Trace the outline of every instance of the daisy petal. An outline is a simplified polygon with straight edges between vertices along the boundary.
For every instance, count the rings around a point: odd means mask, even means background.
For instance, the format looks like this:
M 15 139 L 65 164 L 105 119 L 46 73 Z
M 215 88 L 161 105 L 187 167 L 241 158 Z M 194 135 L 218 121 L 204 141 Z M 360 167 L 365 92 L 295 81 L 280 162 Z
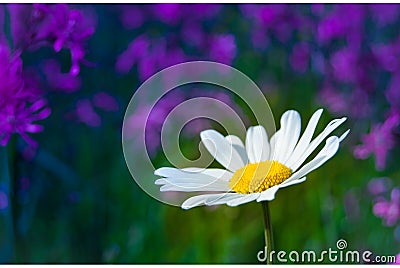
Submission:
M 229 185 L 228 180 L 210 176 L 203 173 L 202 175 L 198 176 L 184 176 L 166 177 L 156 180 L 155 183 L 157 185 L 168 183 L 177 185 L 179 184 L 192 183 L 204 185 L 207 185 L 215 183 L 219 183 L 222 185 Z
M 341 142 L 346 138 L 350 131 L 350 130 L 349 128 L 346 132 L 339 137 L 339 142 Z
M 279 185 L 279 188 L 283 188 L 293 185 L 301 183 L 305 181 L 306 181 L 306 177 L 302 177 L 304 178 L 294 180 L 287 182 L 287 180 L 283 182 L 283 183 Z
M 170 178 L 180 178 L 193 179 L 197 178 L 201 179 L 206 178 L 210 178 L 219 179 L 224 181 L 228 181 L 232 178 L 233 173 L 223 169 L 219 169 L 209 168 L 205 169 L 201 168 L 188 168 L 180 169 L 169 167 L 163 167 L 158 169 L 154 173 L 155 175 Z
M 270 153 L 269 160 L 273 159 L 274 154 L 275 156 L 276 144 L 280 134 L 280 130 L 279 130 L 275 132 L 272 136 L 270 140 Z
M 293 170 L 291 171 L 296 171 L 304 162 L 308 157 L 317 147 L 329 134 L 345 121 L 348 119 L 344 117 L 344 118 L 332 120 L 326 127 L 323 132 L 318 135 L 306 148 L 299 158 L 295 160 L 293 160 L 294 162 L 291 168 Z
M 326 144 L 313 160 L 308 163 L 302 167 L 299 171 L 295 172 L 291 177 L 286 180 L 288 182 L 295 180 L 302 177 L 321 166 L 323 164 L 335 155 L 339 147 L 339 138 L 335 136 L 334 136 L 327 138 Z
M 251 163 L 254 163 L 268 160 L 270 152 L 270 148 L 266 131 L 263 126 L 255 126 L 249 128 L 246 135 L 246 148 L 247 154 Z
M 277 148 L 275 155 L 274 154 L 273 159 L 278 161 L 281 163 L 285 163 L 285 162 L 291 154 L 298 141 L 300 135 L 301 127 L 301 120 L 300 116 L 298 112 L 293 110 L 289 110 L 284 113 L 281 118 L 281 133 L 278 140 L 276 144 Z
M 254 193 L 250 194 L 246 194 L 242 196 L 238 196 L 238 197 L 234 199 L 229 201 L 226 203 L 227 205 L 232 207 L 240 205 L 246 203 L 251 202 L 257 199 L 260 195 L 260 193 Z
M 241 156 L 239 154 L 227 140 L 218 132 L 214 130 L 205 130 L 200 133 L 201 139 L 207 149 L 221 165 L 232 171 L 234 171 L 244 166 L 246 164 L 242 160 Z
M 184 209 L 189 209 L 198 206 L 203 205 L 207 199 L 207 198 L 214 197 L 221 197 L 225 195 L 226 194 L 220 193 L 222 194 L 208 194 L 195 196 L 185 200 L 181 206 Z
M 241 139 L 238 137 L 234 135 L 229 135 L 224 138 L 233 146 L 233 147 L 238 153 L 240 155 L 243 162 L 243 163 L 247 164 L 249 162 L 245 147 Z
M 312 138 L 319 120 L 323 111 L 323 109 L 319 109 L 314 113 L 310 119 L 308 124 L 304 132 L 295 148 L 293 152 L 285 164 L 287 166 L 291 168 L 304 152 L 309 144 Z
M 231 190 L 228 184 L 226 183 L 224 184 L 219 181 L 216 182 L 211 184 L 197 183 L 188 182 L 182 183 L 175 183 L 173 184 L 165 180 L 165 184 L 160 187 L 160 191 L 162 192 L 169 191 L 190 192 L 207 191 L 226 192 Z
M 236 197 L 239 194 L 233 193 L 219 193 L 217 194 L 207 194 L 195 196 L 188 199 L 184 201 L 181 207 L 184 209 L 189 209 L 198 206 L 206 204 L 207 205 L 214 205 L 226 203 L 229 200 Z
M 192 184 L 200 186 L 204 186 L 213 184 L 217 185 L 217 184 L 222 186 L 229 185 L 228 181 L 220 180 L 211 177 L 195 178 L 187 178 L 179 177 L 181 178 L 174 177 L 170 177 L 172 178 L 164 178 L 156 180 L 156 184 L 158 185 L 165 184 L 169 184 L 176 185 L 182 187 L 186 185 L 192 185 Z
M 211 197 L 206 200 L 205 205 L 210 206 L 215 205 L 226 204 L 230 201 L 236 199 L 241 196 L 243 196 L 243 194 L 233 193 L 227 193 L 222 196 L 215 197 Z
M 257 198 L 257 202 L 266 201 L 270 201 L 274 199 L 275 197 L 276 192 L 279 190 L 279 185 L 276 185 L 262 192 L 261 193 L 259 197 Z

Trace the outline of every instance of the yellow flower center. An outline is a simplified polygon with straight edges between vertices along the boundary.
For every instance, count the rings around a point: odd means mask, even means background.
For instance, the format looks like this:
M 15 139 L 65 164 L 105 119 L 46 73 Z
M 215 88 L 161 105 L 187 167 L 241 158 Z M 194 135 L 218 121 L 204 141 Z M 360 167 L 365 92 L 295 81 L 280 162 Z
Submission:
M 269 188 L 279 184 L 289 178 L 292 173 L 291 169 L 277 161 L 267 161 L 262 162 L 249 164 L 235 171 L 229 183 L 231 189 L 236 192 L 245 194 L 257 192 L 261 192 Z

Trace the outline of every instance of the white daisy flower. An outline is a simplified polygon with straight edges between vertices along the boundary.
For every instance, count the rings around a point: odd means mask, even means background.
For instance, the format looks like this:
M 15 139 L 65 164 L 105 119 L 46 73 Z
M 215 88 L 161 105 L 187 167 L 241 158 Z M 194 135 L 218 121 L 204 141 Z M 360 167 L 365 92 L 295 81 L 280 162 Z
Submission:
M 200 133 L 201 139 L 207 149 L 225 169 L 207 168 L 188 168 L 180 169 L 168 167 L 163 167 L 156 170 L 154 174 L 164 178 L 156 180 L 156 184 L 161 186 L 160 191 L 202 192 L 217 192 L 195 196 L 188 199 L 182 204 L 182 209 L 189 209 L 201 205 L 213 205 L 226 204 L 230 206 L 235 206 L 256 200 L 257 202 L 273 200 L 277 191 L 281 188 L 304 182 L 307 174 L 319 167 L 336 154 L 340 143 L 348 134 L 349 130 L 339 137 L 335 136 L 327 136 L 347 119 L 345 117 L 332 120 L 318 136 L 312 139 L 317 124 L 322 113 L 322 109 L 318 109 L 312 116 L 302 136 L 300 138 L 301 126 L 301 121 L 299 113 L 293 110 L 286 111 L 281 118 L 281 128 L 269 139 L 263 126 L 254 126 L 249 128 L 246 135 L 245 145 L 237 136 L 229 135 L 225 137 L 215 130 L 205 130 Z M 305 164 L 304 163 L 309 156 L 326 137 L 326 144 L 312 160 Z

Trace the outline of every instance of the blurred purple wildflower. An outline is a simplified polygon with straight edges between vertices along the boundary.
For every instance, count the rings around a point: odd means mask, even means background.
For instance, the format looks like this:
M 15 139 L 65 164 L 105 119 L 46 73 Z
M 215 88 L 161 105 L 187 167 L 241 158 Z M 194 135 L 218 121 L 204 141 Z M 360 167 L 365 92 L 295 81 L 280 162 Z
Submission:
M 50 108 L 46 107 L 46 102 L 41 96 L 40 91 L 25 79 L 22 72 L 22 62 L 18 55 L 10 55 L 10 49 L 5 45 L 0 45 L 0 133 L 0 145 L 5 146 L 8 142 L 12 133 L 17 133 L 21 135 L 26 142 L 32 146 L 36 146 L 38 144 L 28 136 L 27 133 L 36 133 L 42 131 L 43 127 L 32 122 L 47 118 L 50 114 Z
M 124 27 L 133 28 L 140 24 L 143 26 L 142 32 L 153 31 L 153 23 L 146 24 L 147 20 L 157 20 L 167 29 L 174 27 L 179 28 L 175 31 L 166 30 L 161 34 L 150 35 L 144 34 L 137 36 L 129 43 L 127 47 L 117 58 L 115 66 L 116 71 L 120 73 L 127 73 L 136 67 L 140 80 L 142 81 L 164 68 L 190 60 L 209 58 L 213 60 L 229 64 L 232 62 L 236 55 L 236 43 L 233 35 L 221 33 L 222 34 L 209 35 L 207 30 L 204 29 L 204 23 L 208 20 L 212 21 L 221 9 L 221 5 L 209 4 L 156 4 L 152 5 L 146 5 L 138 9 L 123 5 L 120 18 Z M 138 21 L 130 17 L 139 16 Z M 154 33 L 160 32 L 156 26 Z M 186 50 L 190 49 L 190 53 Z
M 373 55 L 375 56 L 376 60 L 384 70 L 391 72 L 392 72 L 397 70 L 399 66 L 398 59 L 400 55 L 400 46 L 399 46 L 396 41 L 395 43 L 385 44 L 381 44 L 373 45 L 371 49 L 372 49 Z
M 198 23 L 189 21 L 184 24 L 182 30 L 181 34 L 183 40 L 190 40 L 190 42 L 188 42 L 188 45 L 195 48 L 200 49 L 204 46 L 204 42 L 206 34 Z
M 237 50 L 235 39 L 234 35 L 229 34 L 226 34 L 222 35 L 218 35 L 213 37 L 211 41 L 210 48 L 210 58 L 213 60 L 223 63 L 227 64 L 231 64 L 235 56 L 236 56 Z
M 35 4 L 31 5 L 23 4 L 10 4 L 8 7 L 10 13 L 11 25 L 11 30 L 15 47 L 20 49 L 37 48 L 48 43 L 52 45 L 54 51 L 59 52 L 62 48 L 69 49 L 71 56 L 71 63 L 70 74 L 75 75 L 79 74 L 80 68 L 80 63 L 84 61 L 85 52 L 84 47 L 88 38 L 93 35 L 95 28 L 95 19 L 91 16 L 84 16 L 81 11 L 73 9 L 69 9 L 68 5 L 64 4 L 49 5 L 43 4 Z
M 81 80 L 80 78 L 69 73 L 62 73 L 60 64 L 54 59 L 51 59 L 44 62 L 44 68 L 43 68 L 46 79 L 50 87 L 54 89 L 62 91 L 67 93 L 71 93 L 77 91 L 81 86 Z
M 338 114 L 342 114 L 346 112 L 347 108 L 347 101 L 344 95 L 336 89 L 333 87 L 329 85 L 325 85 L 319 93 L 319 98 L 323 105 L 325 105 L 332 112 Z
M 105 92 L 99 92 L 95 94 L 93 98 L 93 102 L 95 106 L 105 111 L 117 111 L 119 108 L 118 102 L 116 101 L 114 97 Z
M 382 218 L 384 222 L 385 225 L 390 226 L 394 226 L 400 218 L 400 189 L 398 188 L 394 188 L 391 193 L 391 198 L 389 201 L 385 199 L 380 199 L 374 204 L 373 209 L 374 214 L 378 217 Z
M 398 71 L 392 75 L 391 80 L 389 83 L 387 90 L 385 91 L 385 95 L 388 102 L 392 105 L 393 109 L 397 110 L 399 114 L 400 112 L 400 72 Z
M 131 42 L 126 50 L 118 56 L 115 68 L 119 73 L 127 73 L 132 69 L 134 65 L 137 65 L 139 76 L 142 81 L 145 80 L 157 72 L 165 68 L 185 61 L 185 56 L 180 48 L 168 48 L 166 40 L 161 38 L 150 42 L 145 36 L 139 36 Z
M 310 58 L 310 49 L 308 44 L 304 42 L 300 42 L 302 43 L 297 43 L 293 48 L 292 53 L 289 60 L 290 60 L 291 65 L 294 70 L 300 72 L 304 72 L 307 70 Z
M 120 8 L 121 14 L 120 19 L 123 25 L 126 29 L 134 29 L 139 28 L 143 24 L 145 19 L 145 15 L 142 8 L 140 6 L 134 5 L 121 5 Z
M 161 130 L 167 117 L 175 107 L 187 100 L 191 100 L 200 97 L 209 97 L 215 100 L 219 100 L 235 110 L 244 118 L 244 115 L 236 108 L 236 104 L 229 95 L 223 92 L 217 92 L 194 89 L 189 91 L 179 90 L 174 90 L 166 94 L 153 106 L 145 105 L 139 106 L 137 110 L 127 120 L 127 126 L 133 134 L 142 131 L 141 126 L 145 124 L 145 143 L 148 150 L 151 155 L 155 155 L 160 147 L 161 141 Z M 203 118 L 196 118 L 195 120 L 191 120 L 185 127 L 181 133 L 187 137 L 197 136 L 199 132 L 207 128 L 211 127 L 211 121 Z M 206 108 L 200 104 L 194 106 L 192 110 L 184 113 L 180 112 L 176 112 L 176 116 L 170 120 L 186 120 L 189 112 L 189 117 L 200 113 L 199 109 L 204 109 Z
M 162 4 L 156 4 L 151 6 L 154 13 L 157 18 L 161 21 L 165 23 L 170 25 L 174 25 L 178 23 L 184 13 L 182 9 L 183 5 L 179 4 L 171 3 L 164 3 Z
M 80 99 L 76 104 L 76 108 L 75 113 L 77 117 L 78 121 L 79 121 L 91 127 L 97 127 L 101 125 L 101 118 L 96 112 L 91 101 L 87 99 Z
M 326 44 L 333 40 L 333 39 L 344 38 L 347 40 L 349 46 L 353 48 L 359 48 L 363 34 L 364 20 L 366 12 L 365 10 L 365 6 L 361 5 L 351 4 L 343 4 L 341 5 L 335 5 L 332 11 L 322 18 L 318 25 L 317 35 L 317 39 L 320 44 Z
M 139 61 L 143 58 L 147 57 L 148 53 L 149 45 L 150 45 L 148 40 L 146 36 L 142 35 L 136 38 L 130 42 L 127 48 L 123 53 L 118 56 L 116 64 L 116 70 L 121 73 L 127 73 L 132 69 L 133 65 Z
M 368 185 L 368 189 L 370 193 L 374 195 L 378 195 L 386 192 L 387 191 L 388 191 L 392 184 L 392 180 L 390 178 L 384 177 L 382 178 L 375 178 L 369 181 Z
M 374 125 L 371 129 L 370 133 L 362 135 L 362 140 L 363 144 L 359 145 L 355 148 L 354 153 L 355 157 L 361 159 L 365 159 L 371 154 L 375 154 L 375 160 L 376 168 L 380 170 L 384 169 L 386 164 L 386 160 L 388 151 L 394 147 L 396 140 L 393 132 L 395 128 L 399 127 L 400 121 L 400 115 L 397 113 L 393 113 L 387 118 L 383 124 L 379 123 Z
M 374 19 L 378 25 L 382 27 L 393 23 L 398 19 L 399 11 L 399 5 L 395 4 L 370 4 L 369 7 L 371 13 Z
M 358 67 L 358 62 L 357 53 L 349 48 L 343 48 L 334 54 L 331 59 L 331 64 L 333 68 L 335 78 L 340 81 L 349 82 L 356 82 L 359 68 Z

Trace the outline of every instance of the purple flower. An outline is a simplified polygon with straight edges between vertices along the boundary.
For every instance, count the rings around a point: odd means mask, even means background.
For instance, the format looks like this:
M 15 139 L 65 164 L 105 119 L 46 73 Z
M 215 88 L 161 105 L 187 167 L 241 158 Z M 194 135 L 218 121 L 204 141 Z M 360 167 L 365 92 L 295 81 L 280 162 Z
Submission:
M 336 5 L 331 13 L 324 18 L 322 20 L 319 24 L 317 32 L 318 40 L 321 44 L 325 44 L 329 42 L 334 39 L 341 38 L 347 39 L 348 45 L 354 48 L 358 48 L 361 44 L 361 42 L 363 31 L 365 15 L 366 14 L 364 5 L 350 4 L 343 4 L 341 5 Z
M 345 96 L 335 88 L 329 85 L 325 85 L 319 93 L 319 98 L 323 105 L 327 106 L 330 111 L 337 114 L 343 114 L 347 109 L 347 101 Z
M 57 52 L 64 48 L 69 49 L 71 54 L 71 61 L 72 63 L 70 71 L 71 75 L 78 75 L 80 69 L 79 64 L 84 58 L 85 53 L 84 50 L 84 45 L 86 41 L 95 31 L 94 22 L 93 18 L 86 18 L 81 11 L 72 9 L 70 10 L 66 4 L 56 4 L 52 10 L 53 19 L 51 25 L 51 32 L 55 40 L 53 44 L 53 49 Z
M 392 181 L 390 178 L 384 177 L 382 178 L 375 178 L 369 181 L 368 185 L 368 189 L 370 193 L 374 195 L 378 195 L 388 191 L 388 190 L 392 183 Z
M 231 64 L 233 60 L 236 55 L 237 49 L 236 45 L 235 38 L 233 35 L 229 34 L 224 34 L 222 35 L 218 35 L 213 37 L 211 41 L 210 48 L 210 58 L 213 60 L 223 63 L 227 64 Z
M 93 98 L 93 102 L 95 106 L 105 111 L 117 111 L 119 108 L 118 102 L 116 101 L 114 97 L 110 95 L 105 92 L 99 92 L 95 94 Z
M 36 48 L 45 44 L 46 40 L 50 34 L 51 31 L 49 26 L 51 18 L 49 15 L 49 10 L 48 6 L 41 4 L 11 4 L 7 5 L 10 16 L 10 23 L 12 38 L 14 43 L 14 47 L 19 48 Z
M 62 73 L 60 64 L 55 60 L 51 59 L 44 62 L 44 66 L 43 70 L 47 81 L 49 86 L 57 90 L 60 90 L 67 93 L 71 93 L 77 91 L 81 86 L 81 80 L 80 78 L 69 73 Z
M 86 99 L 82 99 L 77 102 L 76 107 L 75 113 L 79 121 L 91 127 L 97 127 L 101 125 L 101 117 L 96 113 L 90 100 Z
M 345 31 L 345 26 L 341 17 L 337 16 L 336 14 L 332 14 L 332 15 L 327 16 L 319 23 L 317 33 L 318 41 L 321 43 L 326 43 L 337 37 L 343 36 L 343 35 Z
M 392 113 L 388 117 L 383 124 L 378 123 L 373 126 L 369 134 L 363 134 L 362 139 L 363 144 L 356 146 L 354 153 L 355 157 L 361 159 L 365 159 L 371 154 L 375 154 L 375 163 L 377 169 L 381 170 L 385 167 L 386 163 L 386 158 L 388 151 L 394 147 L 395 143 L 395 137 L 393 134 L 394 129 L 399 126 L 400 122 L 400 115 L 396 113 Z
M 190 46 L 201 49 L 204 44 L 206 33 L 202 30 L 201 25 L 195 22 L 188 22 L 183 25 L 182 33 L 181 31 L 182 39 L 185 40 L 191 40 L 188 43 Z
M 325 8 L 324 4 L 317 3 L 315 4 L 311 4 L 311 10 L 313 14 L 318 15 L 318 16 L 323 15 L 323 14 L 325 10 Z
M 263 50 L 264 49 L 270 44 L 270 39 L 267 31 L 263 26 L 261 27 L 254 27 L 251 31 L 251 41 L 253 46 L 257 49 Z
M 357 79 L 357 75 L 359 67 L 358 66 L 358 57 L 356 52 L 349 48 L 343 48 L 334 54 L 331 59 L 331 64 L 333 68 L 334 75 L 337 80 L 345 82 L 355 82 Z
M 177 24 L 184 13 L 181 9 L 182 7 L 183 6 L 179 4 L 168 3 L 164 4 L 156 4 L 151 6 L 155 15 L 163 22 L 170 25 L 174 25 Z
M 397 44 L 393 43 L 394 44 L 387 44 L 389 45 L 381 44 L 380 44 L 372 46 L 373 55 L 374 55 L 377 62 L 387 71 L 392 72 L 398 69 L 399 66 L 398 59 L 400 55 L 400 50 Z
M 143 58 L 147 58 L 149 54 L 149 49 L 150 43 L 148 39 L 145 35 L 141 35 L 136 38 L 130 42 L 127 49 L 123 53 L 118 56 L 115 68 L 118 72 L 123 73 L 127 73 L 131 70 L 135 63 L 139 62 Z
M 369 102 L 370 95 L 366 90 L 365 92 L 365 88 L 360 88 L 356 87 L 351 93 L 349 97 L 348 95 L 348 111 L 352 116 L 354 118 L 367 118 L 371 114 L 371 110 L 372 108 Z
M 71 67 L 70 72 L 73 76 L 79 74 L 80 68 L 80 64 L 84 59 L 85 53 L 84 46 L 88 38 L 94 33 L 95 27 L 95 22 L 93 17 L 89 16 L 84 16 L 82 12 L 78 10 L 71 9 L 65 4 L 48 5 L 44 4 L 23 5 L 19 4 L 10 4 L 8 7 L 10 13 L 11 23 L 11 30 L 15 46 L 20 49 L 37 48 L 43 45 L 50 43 L 55 51 L 58 52 L 63 48 L 69 49 L 71 56 Z
M 398 110 L 400 109 L 400 72 L 397 72 L 392 75 L 391 80 L 386 91 L 385 90 L 385 95 L 387 100 L 392 106 L 394 108 Z
M 144 36 L 139 36 L 131 42 L 126 50 L 118 56 L 115 68 L 119 73 L 126 73 L 130 71 L 135 64 L 138 70 L 140 80 L 145 80 L 162 69 L 185 61 L 186 57 L 182 50 L 176 47 L 169 48 L 167 45 L 167 40 L 162 38 L 151 40 Z
M 384 199 L 379 200 L 374 204 L 373 209 L 374 214 L 378 217 L 382 218 L 384 222 L 385 225 L 390 226 L 394 226 L 400 218 L 400 189 L 398 188 L 394 188 L 391 193 L 391 198 L 389 201 Z
M 145 20 L 145 15 L 143 9 L 136 5 L 121 5 L 119 8 L 121 12 L 121 14 L 120 19 L 123 25 L 126 29 L 134 29 L 138 28 L 142 26 Z
M 266 4 L 268 5 L 263 5 L 260 9 L 259 17 L 261 22 L 268 27 L 269 26 L 271 26 L 281 18 L 284 14 L 287 8 L 287 5 L 281 4 Z
M 398 4 L 372 4 L 368 5 L 370 12 L 371 12 L 374 19 L 378 25 L 382 27 L 395 22 L 399 15 L 399 8 L 400 8 Z
M 300 42 L 302 43 L 297 43 L 293 48 L 293 50 L 289 60 L 290 60 L 291 65 L 294 70 L 300 72 L 304 72 L 307 70 L 310 58 L 310 49 L 308 44 L 304 42 Z
M 36 146 L 38 144 L 25 133 L 34 133 L 42 131 L 43 127 L 32 122 L 47 118 L 50 114 L 50 110 L 46 105 L 46 101 L 41 97 L 40 92 L 28 79 L 23 77 L 22 68 L 22 62 L 18 55 L 11 55 L 8 47 L 4 45 L 0 45 L 0 145 L 5 146 L 13 133 L 18 133 L 26 142 L 32 146 Z

